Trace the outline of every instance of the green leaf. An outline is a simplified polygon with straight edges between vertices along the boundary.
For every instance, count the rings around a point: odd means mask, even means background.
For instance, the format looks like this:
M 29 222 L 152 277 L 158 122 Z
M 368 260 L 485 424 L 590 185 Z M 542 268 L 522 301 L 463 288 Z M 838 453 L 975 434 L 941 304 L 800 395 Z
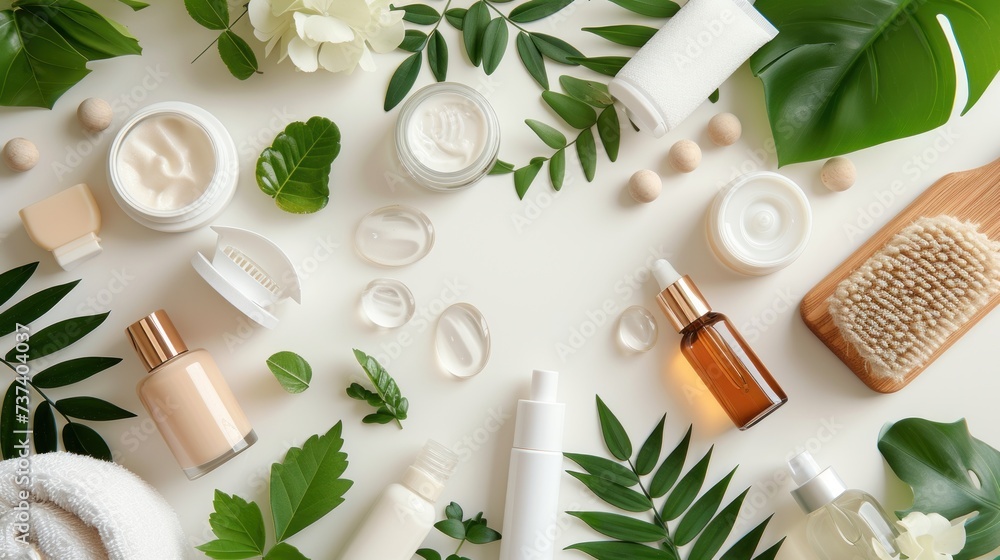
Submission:
M 311 117 L 307 122 L 293 122 L 277 135 L 273 143 L 261 153 L 256 166 L 256 177 L 259 188 L 274 199 L 277 206 L 287 212 L 301 214 L 315 212 L 325 207 L 329 200 L 329 182 L 331 165 L 340 152 L 341 142 L 340 132 L 336 124 L 325 117 Z
M 620 151 L 621 131 L 621 127 L 616 108 L 613 106 L 608 106 L 600 113 L 597 123 L 597 130 L 602 143 L 609 160 L 613 162 L 617 160 Z
M 441 532 L 450 537 L 457 540 L 464 540 L 466 537 L 466 530 L 465 526 L 461 520 L 453 519 L 449 518 L 438 522 L 433 526 Z
M 387 414 L 399 424 L 400 429 L 402 429 L 401 421 L 407 419 L 408 407 L 408 400 L 402 396 L 398 385 L 385 369 L 372 357 L 359 350 L 353 349 L 354 355 L 374 387 L 376 392 L 381 399 L 384 405 L 376 414 L 383 415 Z
M 470 543 L 479 545 L 486 544 L 497 541 L 501 539 L 500 533 L 493 529 L 486 526 L 485 523 L 471 525 L 467 532 L 467 538 Z
M 283 351 L 274 354 L 267 359 L 266 364 L 283 388 L 289 393 L 300 393 L 309 388 L 312 377 L 312 368 L 306 360 L 294 352 Z
M 24 10 L 0 10 L 0 73 L 7 78 L 0 83 L 0 106 L 28 106 L 52 108 L 56 100 L 91 71 L 86 66 L 88 60 L 46 20 Z
M 277 541 L 283 541 L 320 519 L 344 501 L 343 495 L 354 485 L 352 481 L 340 478 L 348 467 L 348 456 L 343 451 L 342 424 L 339 422 L 323 436 L 313 435 L 300 448 L 290 448 L 283 461 L 272 465 L 270 476 L 270 498 L 273 523 Z
M 652 502 L 644 495 L 630 488 L 625 487 L 605 479 L 589 474 L 567 471 L 572 476 L 581 482 L 596 495 L 606 502 L 625 511 L 636 512 L 645 512 L 653 508 Z
M 450 502 L 448 506 L 446 506 L 445 510 L 446 518 L 455 520 L 462 521 L 464 517 L 464 512 L 462 508 L 458 503 L 454 502 Z
M 577 153 L 584 171 L 587 182 L 593 181 L 596 173 L 596 162 L 597 155 L 596 144 L 592 130 L 588 128 L 580 132 L 577 138 L 576 145 Z
M 565 121 L 571 126 L 577 129 L 588 129 L 596 123 L 597 115 L 594 109 L 585 103 L 561 93 L 550 91 L 543 91 L 542 96 L 543 100 Z
M 564 183 L 566 166 L 566 160 L 565 149 L 558 149 L 550 159 L 549 164 L 550 181 L 554 190 L 560 191 Z
M 62 432 L 63 445 L 68 452 L 89 456 L 101 460 L 112 461 L 111 451 L 104 439 L 94 429 L 79 423 L 71 422 L 64 425 Z
M 185 6 L 190 16 L 199 24 L 208 29 L 222 31 L 228 28 L 230 19 L 227 0 L 184 0 Z
M 441 554 L 431 549 L 420 549 L 416 551 L 416 555 L 419 556 L 425 560 L 441 560 Z
M 658 498 L 664 496 L 673 486 L 681 474 L 687 455 L 692 434 L 692 426 L 690 426 L 686 434 L 682 440 L 668 456 L 661 465 L 654 476 L 649 489 L 650 495 L 654 498 Z
M 720 97 L 720 91 L 721 90 L 717 89 L 709 96 L 709 102 L 714 103 L 718 102 L 718 101 Z
M 719 560 L 751 560 L 767 526 L 773 517 L 773 514 L 755 527 L 755 528 L 745 535 L 722 555 Z
M 136 415 L 109 402 L 93 397 L 82 396 L 80 397 L 72 397 L 58 400 L 55 404 L 55 408 L 64 415 L 69 417 L 92 421 L 109 421 L 135 417 Z
M 629 57 L 619 56 L 606 56 L 602 57 L 571 57 L 570 61 L 576 63 L 596 72 L 609 76 L 614 77 L 628 61 Z
M 362 422 L 366 424 L 390 424 L 395 418 L 392 414 L 385 412 L 377 412 L 369 414 L 362 418 Z
M 424 47 L 427 41 L 428 35 L 422 31 L 414 29 L 406 29 L 403 40 L 399 46 L 400 49 L 411 53 L 421 51 Z
M 785 538 L 783 538 L 770 548 L 765 551 L 754 558 L 753 560 L 774 560 L 779 552 L 781 547 L 785 543 Z
M 518 54 L 525 68 L 534 80 L 546 90 L 549 88 L 549 82 L 541 53 L 538 48 L 527 33 L 522 31 L 518 35 L 515 42 Z
M 710 521 L 693 546 L 689 554 L 689 558 L 713 558 L 727 539 L 733 528 L 739 516 L 741 506 L 749 490 L 747 489 L 731 502 Z
M 51 309 L 69 293 L 81 280 L 76 280 L 71 282 L 47 288 L 29 296 L 18 302 L 2 313 L 0 313 L 0 337 L 15 332 L 17 324 L 28 325 L 43 315 Z
M 435 29 L 432 33 L 428 43 L 427 50 L 428 64 L 435 78 L 439 82 L 446 81 L 449 61 L 449 53 L 447 43 L 440 31 Z
M 674 520 L 687 510 L 699 492 L 703 485 L 714 448 L 714 445 L 695 466 L 685 474 L 677 486 L 665 501 L 661 515 L 666 521 Z
M 606 405 L 601 398 L 597 395 L 596 400 L 600 424 L 605 443 L 612 456 L 621 461 L 626 461 L 630 460 L 632 453 L 632 446 L 629 437 L 621 423 Z
M 110 313 L 106 312 L 102 314 L 71 318 L 53 324 L 36 332 L 31 336 L 30 345 L 27 355 L 27 360 L 34 360 L 48 355 L 63 349 L 71 345 L 84 337 L 102 324 Z M 19 354 L 15 346 L 6 354 L 6 361 L 13 362 Z
M 135 11 L 140 10 L 149 6 L 150 4 L 136 0 L 117 0 L 120 2 L 130 7 Z
M 220 56 L 232 75 L 240 80 L 245 80 L 258 72 L 258 61 L 252 49 L 245 40 L 231 31 L 227 30 L 220 34 L 217 44 Z
M 623 486 L 630 487 L 634 486 L 639 483 L 639 478 L 633 471 L 619 463 L 603 457 L 581 454 L 569 453 L 565 453 L 564 456 L 576 463 L 587 472 L 595 476 Z
M 503 175 L 513 173 L 515 170 L 514 165 L 510 163 L 501 160 L 497 160 L 494 165 L 490 170 L 489 175 Z
M 514 178 L 515 188 L 519 198 L 523 200 L 524 196 L 536 177 L 546 158 L 533 158 L 527 166 L 517 169 L 514 173 Z
M 116 22 L 109 20 L 91 8 L 74 0 L 22 0 L 16 3 L 18 8 L 35 16 L 49 25 L 71 45 L 73 49 L 89 61 L 101 60 L 124 55 L 134 55 L 141 54 L 142 50 L 137 40 L 122 26 Z M 29 34 L 34 30 L 21 30 Z
M 802 3 L 795 0 L 765 0 L 754 6 L 778 28 L 779 34 L 751 58 L 751 71 L 763 81 L 767 110 L 776 145 L 780 165 L 823 159 L 929 131 L 947 122 L 956 99 L 958 69 L 947 37 L 936 17 L 947 16 L 964 61 L 968 84 L 968 100 L 962 113 L 968 112 L 978 101 L 1000 69 L 1000 50 L 995 39 L 1000 20 L 1000 4 L 992 0 L 941 1 L 907 0 L 863 0 L 847 3 Z
M 503 18 L 496 18 L 489 23 L 484 31 L 482 39 L 483 67 L 486 74 L 491 75 L 497 68 L 502 60 L 507 48 L 509 38 L 509 34 L 506 22 Z
M 599 82 L 584 80 L 563 74 L 559 79 L 562 89 L 571 97 L 594 107 L 601 108 L 605 108 L 613 105 L 614 101 L 609 92 L 607 85 Z
M 681 546 L 688 544 L 706 527 L 718 510 L 736 470 L 735 467 L 729 474 L 717 483 L 695 502 L 681 520 L 674 532 L 674 541 L 676 545 Z
M 638 452 L 635 468 L 638 475 L 646 475 L 652 472 L 658 462 L 662 448 L 662 444 L 666 415 L 665 413 L 661 418 L 658 424 L 653 430 Z
M 491 20 L 488 6 L 482 1 L 478 1 L 469 8 L 463 21 L 463 38 L 468 56 L 473 65 L 478 66 L 482 63 L 483 51 L 482 38 L 485 31 Z
M 7 271 L 0 275 L 0 305 L 6 303 L 27 281 L 33 274 L 39 264 L 37 261 Z
M 568 546 L 564 550 L 578 550 L 599 560 L 674 560 L 675 556 L 664 550 L 630 542 L 591 542 L 579 543 Z
M 449 24 L 458 30 L 463 30 L 464 20 L 468 10 L 465 8 L 451 8 L 445 12 L 445 17 Z
M 641 15 L 658 18 L 669 18 L 676 14 L 680 9 L 679 5 L 670 0 L 610 0 L 614 3 L 628 10 Z
M 434 25 L 442 18 L 441 14 L 434 8 L 428 5 L 422 4 L 411 4 L 402 6 L 393 6 L 392 10 L 401 10 L 405 12 L 403 18 L 404 21 L 420 25 Z
M 583 53 L 565 41 L 556 37 L 550 35 L 539 33 L 530 33 L 531 39 L 542 55 L 556 62 L 573 66 L 579 65 L 572 59 L 576 57 L 584 57 Z
M 528 119 L 525 122 L 545 144 L 554 149 L 560 149 L 566 147 L 567 141 L 565 135 L 556 129 L 546 124 L 536 120 Z
M 17 420 L 17 416 L 18 412 L 16 407 L 17 387 L 18 383 L 15 381 L 10 384 L 6 390 L 2 405 L 0 408 L 0 453 L 4 459 L 10 459 L 18 456 L 17 448 L 15 446 L 19 443 L 19 438 L 14 432 L 15 429 L 23 429 L 27 426 Z
M 594 530 L 604 535 L 617 540 L 641 543 L 656 542 L 667 538 L 666 531 L 660 526 L 620 514 L 601 512 L 579 512 L 569 511 L 569 515 L 579 518 Z
M 614 26 L 593 27 L 583 28 L 582 31 L 588 32 L 617 44 L 633 47 L 641 47 L 645 45 L 659 29 L 640 25 L 612 25 Z
M 346 391 L 348 396 L 353 399 L 367 402 L 370 406 L 377 407 L 383 406 L 384 402 L 378 394 L 365 388 L 361 385 L 357 383 L 352 383 Z
M 263 560 L 309 560 L 309 558 L 304 555 L 295 547 L 285 542 L 281 542 L 272 547 L 263 558 Z
M 121 358 L 107 357 L 85 357 L 71 359 L 52 366 L 32 376 L 32 383 L 38 388 L 56 388 L 76 383 L 112 367 L 121 362 Z
M 509 15 L 510 20 L 516 23 L 526 23 L 539 20 L 549 16 L 572 4 L 573 0 L 530 0 L 513 9 Z
M 257 502 L 248 502 L 239 496 L 226 494 L 216 489 L 213 502 L 214 511 L 208 519 L 217 540 L 195 547 L 213 558 L 250 558 L 263 555 L 265 543 L 265 528 L 262 514 Z
M 58 431 L 54 414 L 48 401 L 43 401 L 36 407 L 33 417 L 32 436 L 36 453 L 43 453 L 58 451 Z
M 948 425 L 917 418 L 908 418 L 884 427 L 878 441 L 878 448 L 895 474 L 912 488 L 915 497 L 911 509 L 897 513 L 901 517 L 911 512 L 936 512 L 949 519 L 956 519 L 978 510 L 980 514 L 966 523 L 967 540 L 965 548 L 955 556 L 956 560 L 963 560 L 980 557 L 1000 546 L 1000 471 L 1000 452 L 971 435 L 964 419 Z
M 419 52 L 411 55 L 404 60 L 396 70 L 391 78 L 388 86 L 384 103 L 384 111 L 388 112 L 400 103 L 406 96 L 412 88 L 418 76 L 422 63 L 422 59 Z

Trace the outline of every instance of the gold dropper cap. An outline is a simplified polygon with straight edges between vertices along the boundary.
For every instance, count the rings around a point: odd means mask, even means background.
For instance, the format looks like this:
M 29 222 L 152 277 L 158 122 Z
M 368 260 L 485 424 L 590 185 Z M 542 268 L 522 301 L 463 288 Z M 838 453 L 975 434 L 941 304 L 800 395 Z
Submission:
M 712 311 L 706 300 L 688 275 L 680 276 L 667 261 L 662 259 L 655 262 L 652 271 L 662 290 L 657 297 L 657 302 L 661 310 L 678 333 L 691 324 Z
M 160 309 L 132 324 L 126 329 L 126 333 L 148 373 L 173 358 L 189 350 L 188 349 L 166 312 Z

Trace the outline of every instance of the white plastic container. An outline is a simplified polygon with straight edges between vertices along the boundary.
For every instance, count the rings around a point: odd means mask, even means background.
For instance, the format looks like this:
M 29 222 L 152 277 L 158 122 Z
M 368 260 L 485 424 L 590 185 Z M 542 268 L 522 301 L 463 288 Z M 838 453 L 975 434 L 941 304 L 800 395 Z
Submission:
M 511 455 L 500 556 L 500 560 L 546 560 L 554 557 L 556 535 L 558 531 L 559 489 L 563 466 L 562 445 L 565 411 L 565 405 L 557 402 L 558 372 L 535 370 L 533 374 L 530 400 L 519 400 L 513 449 Z
M 739 176 L 718 193 L 708 211 L 706 226 L 708 242 L 716 257 L 730 269 L 746 275 L 757 276 L 769 274 L 786 267 L 799 257 L 806 247 L 811 233 L 812 219 L 809 201 L 797 184 L 785 176 L 771 172 L 758 172 Z

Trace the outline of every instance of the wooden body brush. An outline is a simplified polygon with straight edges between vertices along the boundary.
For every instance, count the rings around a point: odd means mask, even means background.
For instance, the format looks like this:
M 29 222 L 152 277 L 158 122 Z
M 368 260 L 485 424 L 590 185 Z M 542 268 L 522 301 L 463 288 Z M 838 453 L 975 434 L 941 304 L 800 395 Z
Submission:
M 880 230 L 804 297 L 800 309 L 805 324 L 867 385 L 877 392 L 890 393 L 902 389 L 1000 302 L 1000 196 L 1000 159 L 981 168 L 945 175 Z

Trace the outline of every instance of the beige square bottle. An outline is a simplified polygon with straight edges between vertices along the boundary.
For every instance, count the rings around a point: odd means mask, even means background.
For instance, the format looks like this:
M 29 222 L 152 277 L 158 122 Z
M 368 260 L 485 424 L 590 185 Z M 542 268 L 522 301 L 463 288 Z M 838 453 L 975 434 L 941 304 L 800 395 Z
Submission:
M 92 193 L 86 184 L 81 183 L 69 188 L 20 210 L 19 215 L 30 239 L 41 248 L 52 252 L 59 265 L 66 270 L 70 270 L 79 264 L 101 253 L 100 239 L 97 235 L 101 227 L 101 214 Z
M 203 349 L 189 350 L 164 310 L 158 310 L 129 326 L 125 331 L 149 375 L 137 384 L 138 395 L 185 474 L 192 480 L 204 475 L 235 456 L 256 442 L 257 436 L 211 355 Z

